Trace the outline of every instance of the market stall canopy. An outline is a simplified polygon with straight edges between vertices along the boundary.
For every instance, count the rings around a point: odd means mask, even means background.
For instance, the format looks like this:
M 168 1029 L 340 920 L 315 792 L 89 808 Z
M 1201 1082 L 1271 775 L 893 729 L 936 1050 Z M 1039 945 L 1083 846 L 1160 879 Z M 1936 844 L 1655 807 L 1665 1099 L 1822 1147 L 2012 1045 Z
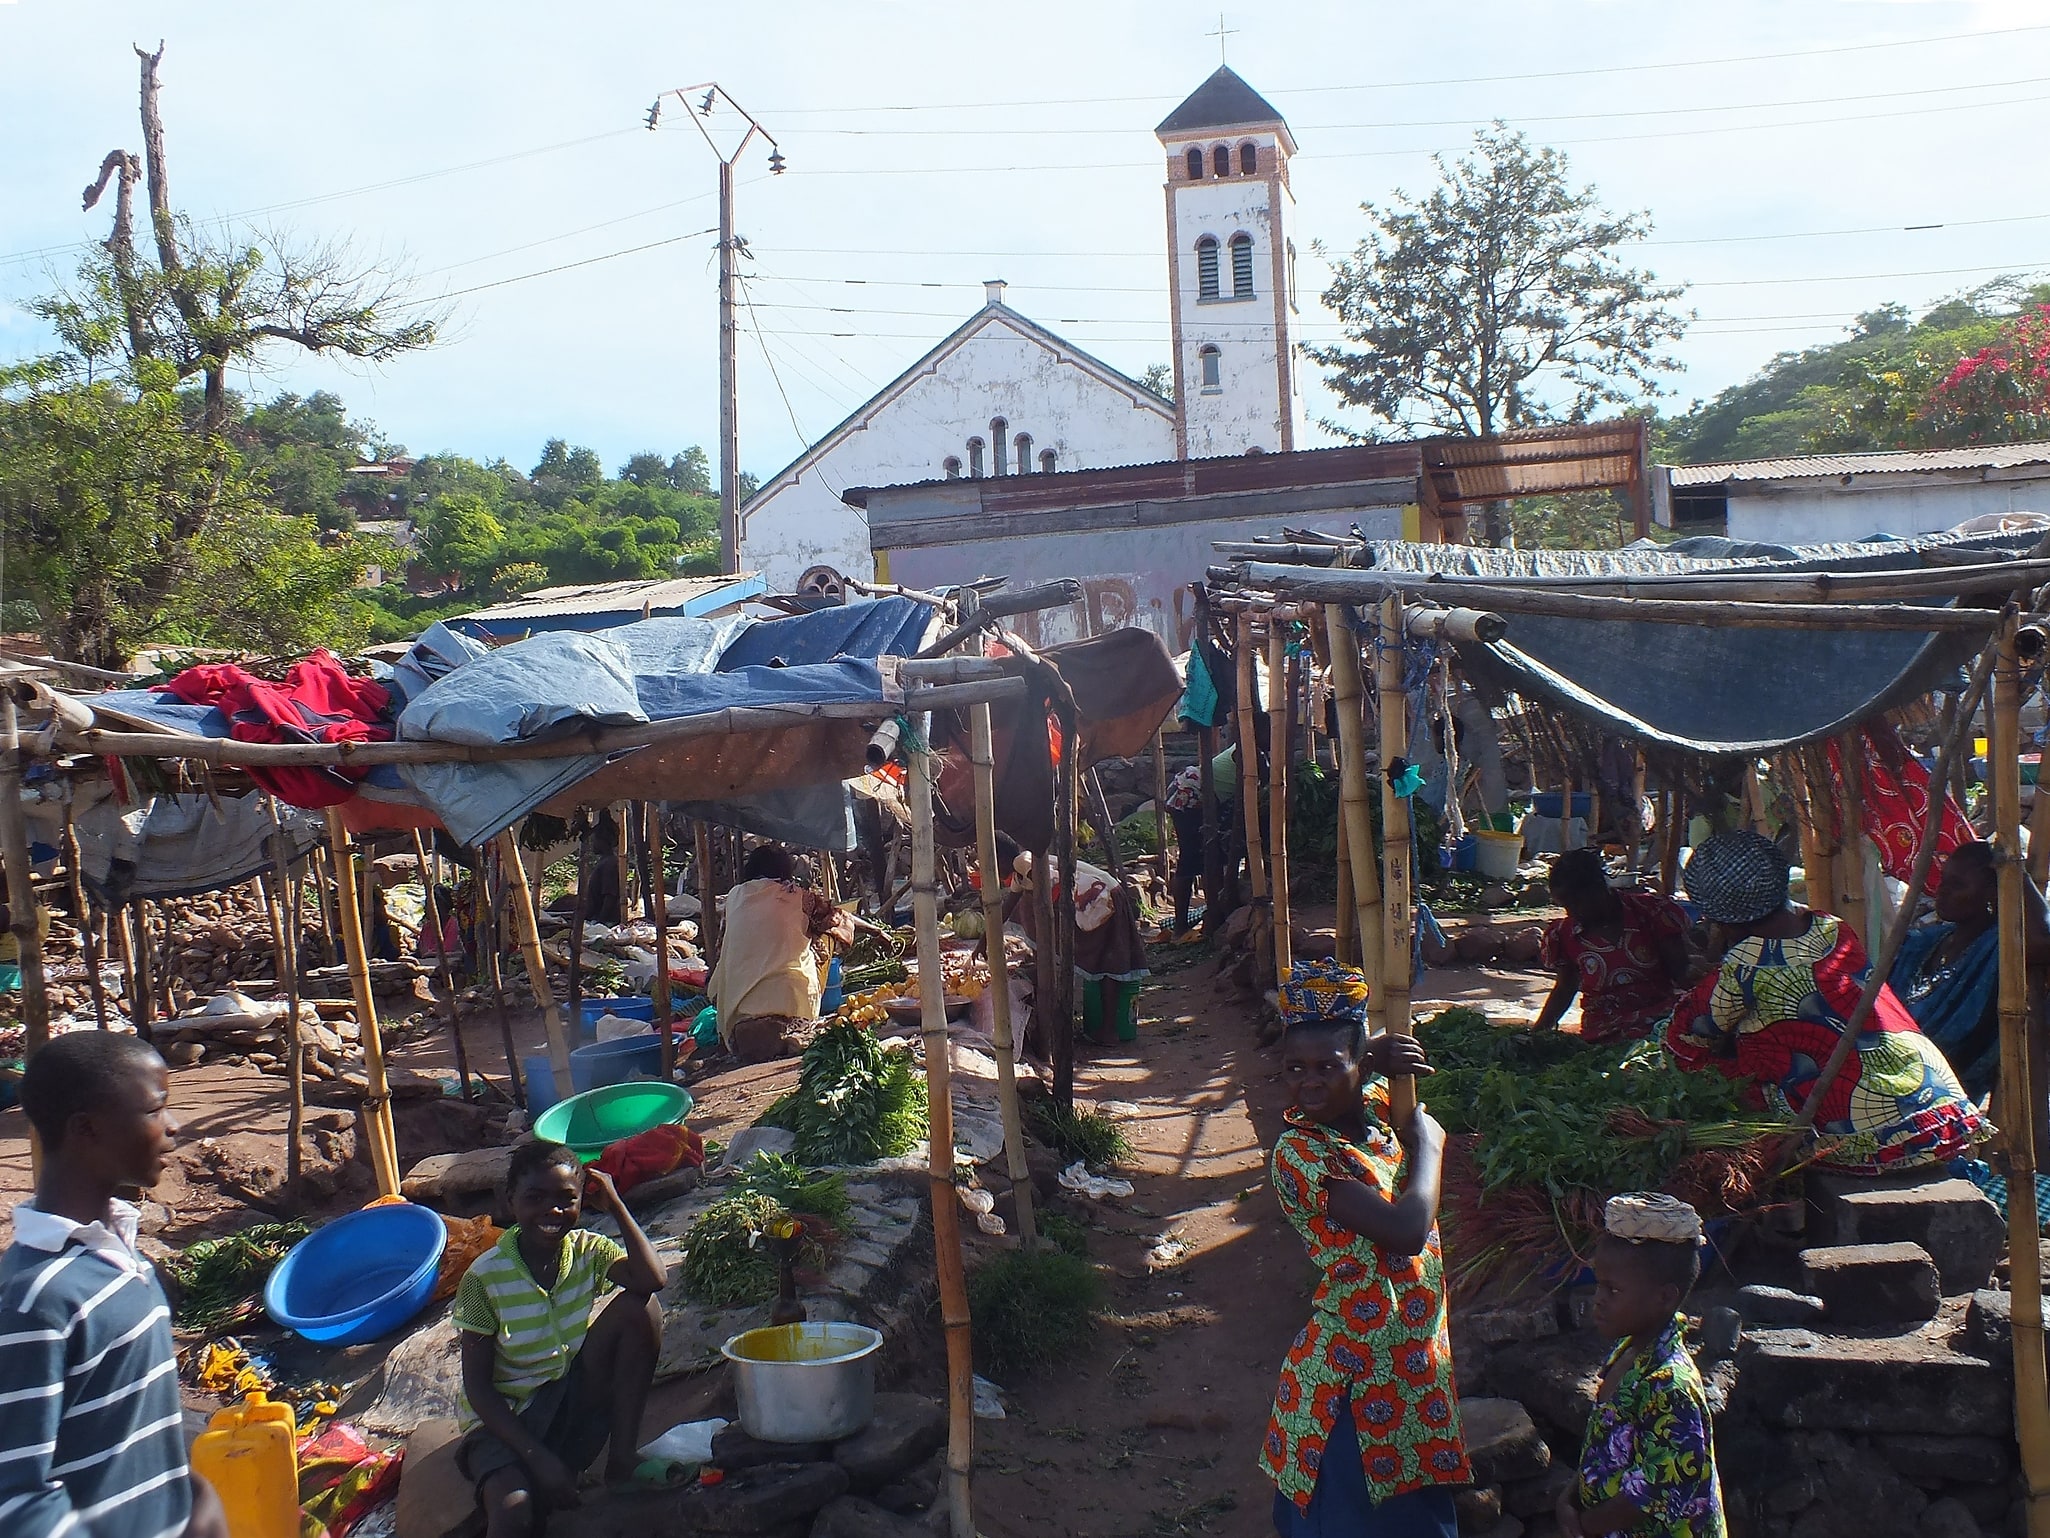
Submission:
M 1233 570 L 1235 582 L 1286 596 L 1336 600 L 1317 581 L 1356 585 L 1360 602 L 1375 579 L 1425 602 L 1487 607 L 1487 590 L 1626 598 L 1713 599 L 1718 587 L 1692 579 L 1715 576 L 1732 599 L 1731 582 L 1743 578 L 1747 602 L 1784 588 L 1792 600 L 1815 591 L 1814 578 L 1922 574 L 1908 604 L 1931 610 L 1930 628 L 1852 628 L 1849 609 L 1815 602 L 1812 615 L 1772 628 L 1654 622 L 1623 617 L 1515 612 L 1501 641 L 1455 643 L 1461 666 L 1481 686 L 1533 698 L 1583 718 L 1609 734 L 1654 746 L 1712 755 L 1763 754 L 1836 735 L 1854 724 L 1954 682 L 1960 665 L 1983 645 L 1988 629 L 1955 612 L 1959 604 L 2002 602 L 2001 574 L 1974 576 L 2035 546 L 2038 535 L 2025 533 L 1796 548 L 1771 554 L 1732 554 L 1727 541 L 1686 541 L 1682 547 L 1639 544 L 1620 551 L 1507 551 L 1399 542 L 1361 542 L 1338 553 L 1341 570 L 1262 563 L 1243 545 L 1222 553 L 1247 563 Z M 2015 585 L 2039 586 L 2044 578 L 2015 573 Z

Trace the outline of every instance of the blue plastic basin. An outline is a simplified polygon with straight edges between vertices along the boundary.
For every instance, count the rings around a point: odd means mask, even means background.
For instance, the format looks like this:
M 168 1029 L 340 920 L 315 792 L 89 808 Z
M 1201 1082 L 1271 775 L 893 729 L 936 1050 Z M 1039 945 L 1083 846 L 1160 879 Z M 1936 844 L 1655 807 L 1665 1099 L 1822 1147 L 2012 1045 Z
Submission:
M 327 1224 L 297 1244 L 273 1270 L 264 1289 L 264 1307 L 273 1321 L 310 1341 L 344 1346 L 369 1341 L 398 1330 L 422 1310 L 434 1290 L 448 1234 L 439 1213 L 413 1203 L 393 1203 L 363 1209 Z
M 639 1077 L 659 1077 L 661 1069 L 661 1037 L 652 1032 L 588 1044 L 573 1049 L 570 1055 L 571 1077 L 574 1091 L 579 1093 Z
M 587 1040 L 595 1039 L 597 1021 L 606 1014 L 611 1013 L 630 1020 L 653 1021 L 653 998 L 644 996 L 622 996 L 580 999 L 579 1016 L 579 1033 Z

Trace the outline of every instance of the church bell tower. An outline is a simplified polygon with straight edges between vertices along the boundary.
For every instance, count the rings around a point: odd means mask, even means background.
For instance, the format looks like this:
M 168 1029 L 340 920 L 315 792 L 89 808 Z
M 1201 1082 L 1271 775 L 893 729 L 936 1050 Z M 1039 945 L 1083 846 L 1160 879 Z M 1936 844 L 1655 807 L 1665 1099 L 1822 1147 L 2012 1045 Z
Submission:
M 1294 450 L 1301 438 L 1301 404 L 1291 335 L 1297 307 L 1289 163 L 1297 147 L 1282 116 L 1230 68 L 1223 65 L 1155 129 L 1167 157 L 1166 199 L 1174 353 L 1173 368 L 1178 456 L 1198 458 Z

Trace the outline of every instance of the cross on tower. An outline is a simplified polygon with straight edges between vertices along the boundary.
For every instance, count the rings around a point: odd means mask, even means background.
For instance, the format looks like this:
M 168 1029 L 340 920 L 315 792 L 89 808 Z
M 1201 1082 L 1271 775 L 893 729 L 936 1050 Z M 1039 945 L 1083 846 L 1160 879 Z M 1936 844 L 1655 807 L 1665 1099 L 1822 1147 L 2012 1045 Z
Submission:
M 1239 29 L 1228 29 L 1225 24 L 1225 14 L 1220 11 L 1218 28 L 1215 32 L 1204 35 L 1217 37 L 1220 45 L 1220 64 L 1229 63 L 1226 54 L 1226 39 L 1231 35 L 1235 35 Z

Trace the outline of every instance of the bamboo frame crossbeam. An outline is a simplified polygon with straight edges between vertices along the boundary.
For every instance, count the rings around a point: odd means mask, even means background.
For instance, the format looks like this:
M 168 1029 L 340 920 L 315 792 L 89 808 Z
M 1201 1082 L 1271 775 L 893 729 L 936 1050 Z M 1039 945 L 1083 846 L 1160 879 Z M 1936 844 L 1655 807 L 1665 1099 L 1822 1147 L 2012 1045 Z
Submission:
M 1993 610 L 1926 607 L 1907 604 L 1832 604 L 1820 612 L 1815 604 L 1632 598 L 1468 582 L 1427 584 L 1409 580 L 1409 574 L 1368 571 L 1319 571 L 1281 566 L 1252 565 L 1236 579 L 1292 597 L 1355 603 L 1378 602 L 1390 593 L 1408 592 L 1421 599 L 1454 598 L 1505 614 L 1730 628 L 1936 632 L 1989 632 L 1999 617 Z
M 912 885 L 929 1113 L 928 1158 L 929 1192 L 949 1384 L 949 1433 L 946 1456 L 949 1531 L 952 1538 L 975 1538 L 971 1502 L 973 1442 L 973 1383 L 971 1326 L 960 1237 L 960 1205 L 955 1194 L 950 1060 L 939 932 L 931 759 L 926 752 L 912 752 L 907 779 L 912 827 Z M 914 718 L 921 741 L 929 741 L 930 718 Z M 1073 763 L 1078 747 L 1070 737 L 1064 744 L 1066 762 Z M 993 824 L 988 853 L 994 854 Z M 984 815 L 978 806 L 978 833 Z

